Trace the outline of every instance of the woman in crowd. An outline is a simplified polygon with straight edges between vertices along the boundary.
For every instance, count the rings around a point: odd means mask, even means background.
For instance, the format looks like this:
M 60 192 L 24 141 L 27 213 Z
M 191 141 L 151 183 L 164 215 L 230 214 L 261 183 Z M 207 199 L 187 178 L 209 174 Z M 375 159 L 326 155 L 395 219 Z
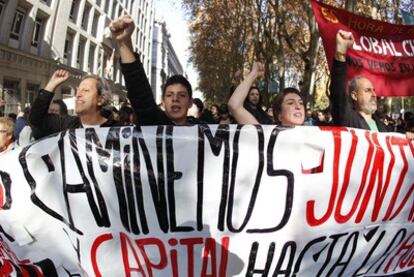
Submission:
M 276 98 L 273 104 L 273 111 L 275 122 L 282 126 L 291 127 L 299 125 L 303 125 L 305 119 L 304 98 L 302 94 L 295 88 L 287 88 L 282 90 Z M 238 86 L 228 102 L 229 109 L 236 121 L 240 124 L 260 124 L 256 117 L 246 109 L 243 103 L 248 95 L 249 91 L 256 79 L 263 75 L 264 71 L 264 67 L 261 63 L 255 62 L 253 65 L 252 70 L 243 82 Z
M 5 117 L 0 117 L 0 152 L 1 154 L 14 148 L 14 132 L 15 124 L 11 118 Z

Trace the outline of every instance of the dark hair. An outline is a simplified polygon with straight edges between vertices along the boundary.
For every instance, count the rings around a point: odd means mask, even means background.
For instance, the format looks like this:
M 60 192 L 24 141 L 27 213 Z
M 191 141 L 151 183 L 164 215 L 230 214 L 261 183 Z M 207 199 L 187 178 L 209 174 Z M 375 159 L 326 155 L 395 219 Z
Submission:
M 130 115 L 134 113 L 132 108 L 128 106 L 124 106 L 120 108 L 119 113 L 119 120 L 121 124 L 128 125 L 132 123 L 131 121 L 130 123 Z
M 60 115 L 63 116 L 68 114 L 68 111 L 67 106 L 64 101 L 60 99 L 55 99 L 57 100 L 53 100 L 52 103 L 55 104 L 59 105 L 60 109 Z
M 163 87 L 162 96 L 163 97 L 165 96 L 166 90 L 168 86 L 176 84 L 180 84 L 184 86 L 186 89 L 190 99 L 191 97 L 192 99 L 192 88 L 190 83 L 184 76 L 180 75 L 174 75 L 170 77 L 169 77 Z
M 305 103 L 305 99 L 303 94 L 297 89 L 292 87 L 288 87 L 288 88 L 283 89 L 277 96 L 274 101 L 272 106 L 275 122 L 278 124 L 280 124 L 279 119 L 279 115 L 281 111 L 282 104 L 286 95 L 291 94 L 291 93 L 296 94 L 300 97 L 303 102 L 304 103 Z
M 199 113 L 202 113 L 204 109 L 204 105 L 202 101 L 198 98 L 194 98 L 193 101 L 193 105 L 194 103 L 197 107 L 199 111 Z
M 254 86 L 253 86 L 251 87 L 250 87 L 249 91 L 244 103 L 245 105 L 250 103 L 249 100 L 249 95 L 252 90 L 257 90 L 259 93 L 259 101 L 257 105 L 259 107 L 261 107 L 262 103 L 262 94 L 258 87 Z

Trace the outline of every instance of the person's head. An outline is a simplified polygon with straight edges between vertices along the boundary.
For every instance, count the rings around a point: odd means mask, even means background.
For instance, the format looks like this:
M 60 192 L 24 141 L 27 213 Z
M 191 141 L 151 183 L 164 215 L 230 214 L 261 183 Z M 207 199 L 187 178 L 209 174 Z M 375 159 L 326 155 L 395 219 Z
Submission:
M 305 116 L 305 102 L 304 97 L 298 89 L 292 88 L 286 88 L 282 90 L 276 98 L 273 104 L 273 110 L 275 121 L 283 126 L 295 126 L 304 124 Z
M 75 112 L 79 115 L 95 113 L 100 113 L 101 109 L 109 103 L 110 97 L 108 90 L 106 90 L 104 85 L 100 77 L 92 75 L 88 75 L 83 77 L 76 91 L 75 102 Z
M 192 107 L 189 109 L 188 114 L 190 116 L 194 116 L 192 117 L 198 118 L 200 117 L 204 109 L 204 105 L 202 101 L 198 98 L 194 98 L 193 101 Z
M 254 107 L 258 107 L 261 103 L 261 96 L 260 92 L 258 88 L 253 86 L 253 87 L 250 88 L 247 98 L 247 103 Z
M 121 124 L 129 125 L 134 123 L 134 113 L 132 108 L 128 106 L 124 106 L 120 108 L 119 113 L 119 120 Z
M 218 115 L 219 107 L 217 104 L 213 104 L 211 107 L 211 111 L 214 116 L 217 116 Z
M 14 139 L 13 135 L 14 133 L 15 124 L 11 118 L 5 117 L 0 117 L 0 152 L 4 151 L 13 143 Z
M 68 114 L 68 111 L 67 106 L 63 100 L 59 99 L 57 100 L 53 100 L 49 108 L 49 113 L 52 113 L 57 114 L 63 116 Z
M 228 108 L 226 104 L 222 104 L 219 108 L 218 113 L 220 121 L 221 120 L 227 120 L 229 117 L 229 113 Z
M 323 122 L 327 121 L 325 114 L 323 111 L 318 111 L 317 113 L 317 117 L 319 122 Z
M 308 109 L 306 111 L 306 118 L 308 119 L 312 118 L 313 112 L 312 114 L 312 110 Z
M 167 79 L 167 80 L 163 87 L 162 98 L 163 103 L 166 115 L 174 122 L 179 125 L 183 125 L 187 124 L 187 114 L 188 110 L 192 105 L 192 88 L 190 83 L 184 76 L 180 75 L 174 75 Z
M 9 113 L 8 116 L 13 122 L 16 122 L 17 116 L 17 114 L 15 113 Z
M 350 80 L 348 87 L 349 94 L 353 100 L 354 106 L 357 111 L 367 115 L 372 115 L 377 109 L 377 101 L 376 96 L 375 89 L 371 81 L 366 78 L 361 76 L 357 76 Z

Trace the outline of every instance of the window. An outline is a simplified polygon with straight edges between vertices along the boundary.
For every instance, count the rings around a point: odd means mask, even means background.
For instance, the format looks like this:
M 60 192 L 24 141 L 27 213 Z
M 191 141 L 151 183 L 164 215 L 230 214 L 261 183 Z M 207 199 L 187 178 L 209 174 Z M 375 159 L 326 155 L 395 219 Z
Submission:
M 89 5 L 85 5 L 85 8 L 83 13 L 81 27 L 85 30 L 87 30 L 88 24 L 89 12 L 90 14 L 91 6 Z
M 84 52 L 86 41 L 83 39 L 81 39 L 79 45 L 78 44 L 77 61 L 77 68 L 83 70 L 84 65 Z
M 18 40 L 20 35 L 20 31 L 23 24 L 24 16 L 24 12 L 19 10 L 16 10 L 16 12 L 14 16 L 12 27 L 10 35 L 10 38 Z
M 108 14 L 109 8 L 110 0 L 106 0 L 105 2 L 104 11 L 107 15 Z
M 35 97 L 40 89 L 40 85 L 36 84 L 34 84 L 28 83 L 26 87 L 26 104 L 28 103 L 32 104 L 34 101 Z
M 65 42 L 64 53 L 64 64 L 71 66 L 69 65 L 71 65 L 73 41 L 73 36 L 71 33 L 67 33 Z
M 97 37 L 97 32 L 99 20 L 99 13 L 95 13 L 94 16 L 92 26 L 92 35 L 95 37 Z
M 94 71 L 94 65 L 95 57 L 94 59 L 95 55 L 96 45 L 92 44 L 90 46 L 88 62 L 88 66 L 89 72 L 93 73 Z
M 76 22 L 77 15 L 78 9 L 78 0 L 73 0 L 70 12 L 70 17 L 69 15 L 70 20 L 73 20 L 71 21 Z
M 5 7 L 5 1 L 4 0 L 0 0 L 0 18 L 1 16 L 3 11 Z
M 34 26 L 32 38 L 31 45 L 35 47 L 38 47 L 39 43 L 39 39 L 42 25 L 42 19 L 37 17 L 34 23 Z
M 51 2 L 51 0 L 41 0 L 39 1 L 47 5 L 48 6 L 50 6 Z
M 116 11 L 116 2 L 114 1 L 112 8 L 111 18 L 114 19 L 115 19 Z

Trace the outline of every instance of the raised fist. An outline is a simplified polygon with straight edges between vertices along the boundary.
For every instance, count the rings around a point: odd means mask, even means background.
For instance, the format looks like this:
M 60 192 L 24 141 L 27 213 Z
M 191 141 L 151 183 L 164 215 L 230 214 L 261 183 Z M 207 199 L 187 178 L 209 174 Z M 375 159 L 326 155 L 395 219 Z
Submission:
M 349 48 L 353 45 L 355 41 L 353 36 L 351 32 L 348 32 L 343 30 L 339 30 L 337 33 L 336 38 L 336 52 L 339 53 L 345 54 Z
M 251 73 L 253 73 L 254 74 L 256 78 L 260 77 L 264 75 L 264 65 L 262 63 L 258 62 L 254 62 L 252 68 Z
M 121 42 L 130 39 L 135 27 L 135 25 L 133 19 L 128 15 L 124 15 L 111 22 L 109 28 L 112 34 L 112 39 L 118 42 Z
M 50 92 L 54 92 L 56 88 L 67 80 L 70 76 L 69 72 L 65 70 L 61 69 L 59 69 L 54 72 L 45 88 L 46 90 Z

